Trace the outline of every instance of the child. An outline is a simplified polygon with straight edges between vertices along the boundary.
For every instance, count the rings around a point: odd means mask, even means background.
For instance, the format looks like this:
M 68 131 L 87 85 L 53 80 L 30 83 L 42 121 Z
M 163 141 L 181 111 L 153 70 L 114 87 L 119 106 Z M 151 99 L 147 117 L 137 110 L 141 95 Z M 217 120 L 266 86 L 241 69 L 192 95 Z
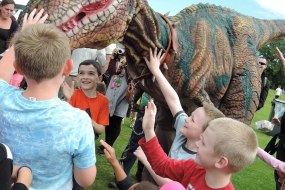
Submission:
M 32 189 L 50 189 L 54 190 L 65 189 L 72 189 L 72 173 L 80 186 L 86 187 L 90 186 L 94 181 L 96 176 L 94 135 L 91 121 L 87 113 L 73 107 L 58 98 L 58 92 L 61 84 L 72 68 L 72 61 L 70 58 L 70 51 L 69 42 L 67 36 L 54 26 L 43 24 L 31 24 L 34 23 L 42 23 L 46 20 L 47 15 L 42 17 L 43 9 L 36 15 L 34 9 L 29 16 L 25 15 L 23 23 L 24 28 L 16 34 L 13 41 L 13 45 L 1 60 L 0 67 L 0 121 L 1 125 L 0 134 L 0 138 L 2 142 L 9 146 L 14 155 L 14 160 L 15 164 L 24 165 L 30 167 L 33 172 L 33 180 L 31 186 Z M 28 86 L 24 92 L 8 85 L 14 70 L 14 69 L 25 77 Z
M 92 119 L 92 123 L 95 134 L 98 135 L 104 132 L 105 126 L 109 125 L 109 116 L 108 101 L 107 97 L 97 91 L 97 85 L 99 81 L 99 76 L 101 76 L 101 67 L 97 61 L 93 60 L 85 60 L 79 64 L 78 73 L 78 81 L 81 87 L 82 88 L 74 90 L 74 85 L 70 88 L 65 80 L 62 85 L 62 90 L 65 97 L 68 102 L 74 107 L 84 110 L 89 114 Z
M 202 107 L 200 107 L 193 111 L 190 117 L 184 112 L 178 96 L 174 89 L 172 87 L 161 72 L 159 68 L 160 66 L 160 57 L 157 57 L 155 60 L 151 52 L 150 57 L 150 62 L 146 58 L 145 60 L 150 70 L 156 78 L 159 86 L 163 94 L 171 112 L 174 117 L 174 127 L 176 130 L 176 134 L 169 153 L 169 157 L 179 160 L 186 159 L 195 159 L 197 150 L 195 143 L 199 140 L 202 133 L 206 128 L 211 120 L 217 118 L 226 117 L 223 113 L 213 106 L 208 103 L 204 102 Z M 160 185 L 169 180 L 155 180 Z M 153 171 L 149 171 L 155 179 L 158 179 L 158 176 L 155 177 Z
M 263 150 L 264 149 L 258 148 L 257 152 L 257 156 L 266 163 L 277 171 L 277 173 L 279 176 L 278 182 L 279 181 L 281 183 L 282 187 L 279 189 L 285 189 L 285 180 L 284 176 L 285 172 L 285 163 L 282 161 L 277 159 Z
M 191 189 L 201 189 L 205 190 L 209 189 L 234 189 L 231 180 L 231 174 L 239 171 L 254 161 L 257 150 L 257 139 L 256 135 L 252 129 L 246 125 L 233 119 L 227 118 L 220 118 L 210 121 L 209 125 L 201 136 L 200 140 L 196 144 L 198 149 L 195 161 L 191 159 L 185 160 L 175 160 L 167 157 L 159 144 L 154 131 L 154 126 L 156 111 L 156 107 L 151 99 L 146 108 L 145 115 L 143 119 L 143 127 L 145 138 L 141 139 L 139 143 L 145 153 L 152 168 L 157 174 L 182 183 L 184 187 Z
M 170 182 L 164 185 L 160 188 L 159 188 L 151 183 L 146 181 L 143 181 L 139 183 L 133 184 L 130 180 L 129 178 L 124 171 L 119 162 L 116 158 L 115 150 L 108 144 L 102 140 L 100 140 L 101 145 L 104 147 L 104 151 L 107 161 L 109 162 L 113 169 L 115 174 L 116 179 L 116 183 L 119 190 L 159 190 L 157 189 L 164 190 L 175 190 L 185 190 L 185 189 L 180 183 L 173 181 Z
M 213 106 L 205 102 L 203 103 L 203 107 L 198 108 L 192 112 L 191 116 L 188 117 L 186 113 L 184 112 L 178 96 L 175 91 L 164 76 L 159 68 L 160 66 L 160 59 L 161 51 L 157 56 L 157 50 L 156 48 L 153 56 L 152 51 L 150 51 L 150 60 L 145 59 L 147 65 L 150 70 L 154 76 L 163 94 L 166 101 L 171 112 L 174 117 L 174 126 L 176 130 L 176 135 L 170 150 L 169 155 L 171 158 L 178 159 L 187 159 L 191 158 L 195 159 L 196 154 L 195 153 L 197 149 L 195 142 L 199 140 L 201 133 L 205 130 L 208 125 L 209 121 L 210 121 L 216 118 L 226 117 L 223 113 Z

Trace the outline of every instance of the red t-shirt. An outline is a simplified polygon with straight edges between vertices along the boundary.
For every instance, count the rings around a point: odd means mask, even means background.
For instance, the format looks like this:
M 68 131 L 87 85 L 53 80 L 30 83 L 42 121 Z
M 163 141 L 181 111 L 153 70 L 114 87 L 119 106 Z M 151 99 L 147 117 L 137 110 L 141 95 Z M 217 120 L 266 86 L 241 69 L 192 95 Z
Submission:
M 195 161 L 191 159 L 187 160 L 177 160 L 169 158 L 165 153 L 161 147 L 156 136 L 146 143 L 145 138 L 140 139 L 139 143 L 146 155 L 149 162 L 150 162 L 151 166 L 155 173 L 163 177 L 166 177 L 172 180 L 180 182 L 188 190 L 235 190 L 231 182 L 226 186 L 222 188 L 215 189 L 208 187 L 206 183 L 205 176 L 206 172 L 204 168 L 195 163 Z
M 78 108 L 85 111 L 88 109 L 90 109 L 91 115 L 92 120 L 93 120 L 97 123 L 105 126 L 109 125 L 109 110 L 108 101 L 107 97 L 102 94 L 98 92 L 97 91 L 97 95 L 95 98 L 91 98 L 87 97 L 81 89 L 76 89 L 78 90 L 75 90 L 69 102 L 73 107 Z

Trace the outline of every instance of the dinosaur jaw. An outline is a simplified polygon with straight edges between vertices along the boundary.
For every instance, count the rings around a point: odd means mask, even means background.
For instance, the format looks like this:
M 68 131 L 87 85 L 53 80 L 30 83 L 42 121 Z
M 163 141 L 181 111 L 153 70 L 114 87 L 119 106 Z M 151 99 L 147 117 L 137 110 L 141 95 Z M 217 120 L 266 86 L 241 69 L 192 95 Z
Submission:
M 82 24 L 87 23 L 91 21 L 94 25 L 98 25 L 108 17 L 109 17 L 111 13 L 113 13 L 118 5 L 118 1 L 115 1 L 112 5 L 112 0 L 100 0 L 85 6 L 80 9 L 80 10 L 76 11 L 75 12 L 76 8 L 75 6 L 72 10 L 68 10 L 67 15 L 71 16 L 67 21 L 63 23 L 58 26 L 61 30 L 68 34 L 69 32 L 73 30 L 73 33 L 76 33 L 76 28 L 81 26 Z
M 64 32 L 66 33 L 70 40 L 70 44 L 72 49 L 80 47 L 101 48 L 105 47 L 111 43 L 119 41 L 123 36 L 127 26 L 128 10 L 128 0 L 91 0 L 87 1 L 81 0 L 74 1 L 65 1 L 59 6 L 54 7 L 50 9 L 45 8 L 46 4 L 42 4 L 44 8 L 48 10 L 48 14 L 50 11 L 48 22 L 55 25 Z M 50 0 L 49 4 L 55 3 L 57 0 Z

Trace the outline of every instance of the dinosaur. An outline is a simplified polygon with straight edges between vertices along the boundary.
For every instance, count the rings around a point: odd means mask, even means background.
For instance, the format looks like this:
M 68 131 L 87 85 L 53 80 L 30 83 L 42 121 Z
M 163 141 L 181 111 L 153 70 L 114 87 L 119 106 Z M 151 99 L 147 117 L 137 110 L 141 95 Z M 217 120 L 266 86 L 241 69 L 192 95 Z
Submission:
M 257 51 L 263 46 L 272 41 L 285 36 L 285 20 L 263 20 L 241 14 L 231 9 L 208 4 L 196 4 L 184 9 L 174 16 L 161 15 L 151 8 L 146 0 L 35 0 L 30 0 L 24 12 L 29 12 L 34 8 L 44 8 L 49 15 L 48 23 L 54 24 L 69 36 L 71 48 L 86 47 L 103 48 L 111 43 L 120 42 L 125 46 L 128 65 L 128 72 L 137 84 L 160 104 L 166 106 L 165 100 L 157 84 L 149 72 L 143 58 L 148 56 L 149 48 L 156 47 L 165 51 L 165 56 L 161 68 L 170 83 L 178 93 L 183 106 L 188 113 L 205 101 L 212 103 L 228 116 L 249 124 L 253 117 L 258 105 L 261 87 L 260 72 L 257 59 Z

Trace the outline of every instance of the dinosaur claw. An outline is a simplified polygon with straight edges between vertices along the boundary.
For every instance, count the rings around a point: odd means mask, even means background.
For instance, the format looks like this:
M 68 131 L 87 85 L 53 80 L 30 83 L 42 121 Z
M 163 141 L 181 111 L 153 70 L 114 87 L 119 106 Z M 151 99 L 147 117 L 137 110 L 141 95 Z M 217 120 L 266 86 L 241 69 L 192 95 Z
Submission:
M 145 86 L 145 83 L 143 78 L 141 81 L 141 85 L 144 86 Z

